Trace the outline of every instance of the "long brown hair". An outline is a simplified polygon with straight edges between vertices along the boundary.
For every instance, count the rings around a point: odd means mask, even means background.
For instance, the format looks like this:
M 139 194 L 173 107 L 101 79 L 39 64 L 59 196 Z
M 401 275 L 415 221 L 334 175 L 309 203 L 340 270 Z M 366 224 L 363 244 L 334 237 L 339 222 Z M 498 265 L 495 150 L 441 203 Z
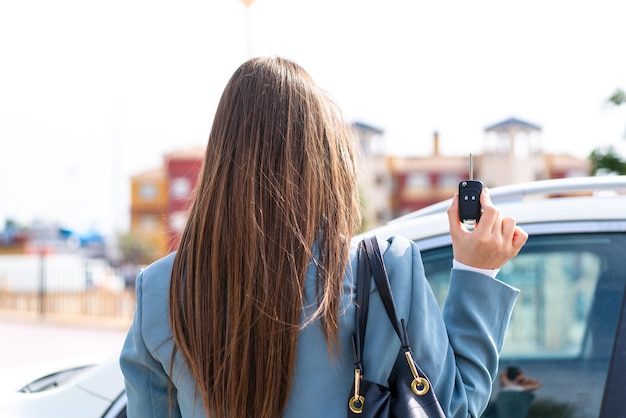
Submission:
M 208 415 L 215 418 L 236 418 L 249 417 L 274 418 L 281 416 L 286 406 L 295 369 L 297 335 L 303 324 L 303 306 L 315 306 L 314 320 L 319 320 L 331 354 L 338 346 L 338 322 L 343 279 L 347 263 L 350 239 L 360 223 L 352 136 L 336 106 L 301 67 L 289 60 L 278 58 L 255 58 L 241 65 L 228 82 L 218 106 L 209 138 L 200 180 L 174 263 L 169 298 L 170 321 L 176 348 L 184 355 Z M 305 301 L 304 287 L 307 270 L 311 262 L 317 264 L 316 301 Z

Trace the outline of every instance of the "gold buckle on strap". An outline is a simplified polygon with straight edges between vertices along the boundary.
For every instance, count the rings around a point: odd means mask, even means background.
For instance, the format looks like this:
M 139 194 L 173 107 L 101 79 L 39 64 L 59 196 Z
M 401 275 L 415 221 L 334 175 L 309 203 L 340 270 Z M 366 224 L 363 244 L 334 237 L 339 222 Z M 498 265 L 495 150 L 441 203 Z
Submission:
M 423 377 L 420 377 L 415 366 L 412 356 L 409 350 L 405 351 L 405 356 L 414 378 L 411 384 L 411 388 L 414 393 L 419 396 L 422 396 L 428 393 L 429 389 L 429 383 L 427 379 Z

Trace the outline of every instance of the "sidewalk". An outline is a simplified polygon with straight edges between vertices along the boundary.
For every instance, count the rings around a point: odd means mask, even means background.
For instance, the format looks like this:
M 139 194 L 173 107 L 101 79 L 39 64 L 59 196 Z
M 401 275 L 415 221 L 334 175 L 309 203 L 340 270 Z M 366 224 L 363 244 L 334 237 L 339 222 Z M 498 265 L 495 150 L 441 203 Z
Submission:
M 32 365 L 38 363 L 64 361 L 84 357 L 106 357 L 119 353 L 126 334 L 126 329 L 75 325 L 62 325 L 36 321 L 14 320 L 3 318 L 0 322 L 0 333 L 1 337 L 0 350 L 0 370 Z

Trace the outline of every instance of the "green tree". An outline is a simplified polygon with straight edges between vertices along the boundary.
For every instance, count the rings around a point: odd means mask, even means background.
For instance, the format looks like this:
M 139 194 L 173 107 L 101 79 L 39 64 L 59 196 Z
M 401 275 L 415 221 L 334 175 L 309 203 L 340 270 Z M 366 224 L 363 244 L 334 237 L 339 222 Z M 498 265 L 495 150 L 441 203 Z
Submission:
M 613 146 L 610 146 L 606 148 L 597 148 L 593 150 L 589 157 L 593 167 L 594 174 L 605 172 L 606 173 L 626 174 L 626 160 L 622 159 Z
M 592 152 L 589 157 L 593 167 L 593 173 L 595 174 L 604 172 L 607 173 L 626 174 L 626 161 L 617 151 L 613 146 L 602 148 L 595 148 Z M 607 99 L 607 102 L 612 105 L 619 106 L 626 104 L 626 92 L 620 89 L 616 89 L 614 93 Z
M 117 238 L 117 246 L 123 263 L 129 263 L 135 265 L 147 264 L 157 259 L 157 256 L 155 248 L 150 242 L 135 234 L 128 232 L 130 233 L 120 233 Z
M 625 103 L 626 103 L 626 92 L 620 89 L 617 89 L 613 94 L 610 98 L 609 96 L 608 102 L 614 105 L 619 106 Z

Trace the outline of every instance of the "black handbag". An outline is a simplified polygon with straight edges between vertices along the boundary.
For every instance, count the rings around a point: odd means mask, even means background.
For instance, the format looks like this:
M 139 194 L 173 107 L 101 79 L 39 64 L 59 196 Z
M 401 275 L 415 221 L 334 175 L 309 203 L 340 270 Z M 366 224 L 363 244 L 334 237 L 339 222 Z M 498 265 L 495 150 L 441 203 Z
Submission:
M 360 242 L 358 248 L 358 264 L 356 290 L 356 331 L 353 335 L 353 343 L 355 358 L 355 377 L 348 403 L 348 418 L 422 418 L 429 417 L 446 418 L 427 377 L 414 361 L 404 320 L 399 320 L 381 253 L 375 237 L 369 237 Z M 364 378 L 364 367 L 362 360 L 368 310 L 371 279 L 372 275 L 388 316 L 401 342 L 401 348 L 388 379 L 388 388 Z

